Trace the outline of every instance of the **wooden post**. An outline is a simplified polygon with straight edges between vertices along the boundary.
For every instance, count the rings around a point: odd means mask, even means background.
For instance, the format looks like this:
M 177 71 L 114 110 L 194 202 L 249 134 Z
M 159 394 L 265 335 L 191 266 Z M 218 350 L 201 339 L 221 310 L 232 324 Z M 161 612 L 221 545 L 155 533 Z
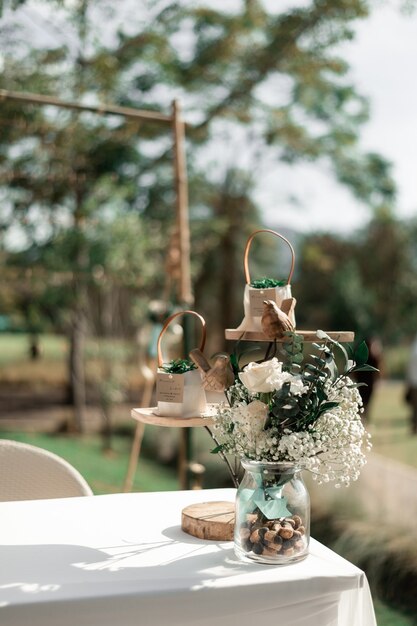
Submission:
M 2 89 L 0 89 L 0 100 L 11 100 L 23 102 L 30 104 L 48 105 L 66 109 L 77 110 L 81 112 L 89 111 L 101 115 L 119 115 L 126 118 L 142 120 L 146 122 L 151 122 L 171 124 L 172 120 L 171 116 L 152 111 L 135 109 L 130 107 L 123 107 L 115 105 L 90 105 L 80 104 L 76 102 L 64 101 L 54 97 L 25 92 L 18 92 Z
M 141 448 L 145 427 L 144 423 L 138 421 L 136 425 L 135 432 L 130 455 L 127 472 L 123 488 L 123 492 L 131 492 L 133 484 L 134 476 L 136 471 Z M 154 386 L 154 378 L 147 378 L 145 375 L 145 380 L 143 393 L 141 403 L 142 407 L 149 407 L 151 402 L 152 394 Z
M 178 101 L 174 101 L 172 107 L 173 132 L 174 146 L 174 171 L 176 195 L 176 214 L 180 256 L 180 276 L 177 295 L 180 303 L 188 306 L 193 304 L 193 297 L 191 289 L 190 264 L 190 237 L 189 222 L 188 199 L 188 189 L 185 150 L 185 128 L 183 120 L 181 118 L 180 106 Z
M 112 105 L 89 106 L 75 102 L 64 101 L 51 96 L 0 89 L 0 100 L 12 100 L 30 104 L 46 105 L 80 111 L 88 111 L 103 115 L 119 115 L 126 118 L 142 120 L 148 122 L 171 124 L 173 135 L 174 167 L 174 174 L 176 197 L 176 222 L 179 241 L 180 263 L 180 275 L 177 288 L 177 297 L 180 304 L 188 309 L 193 303 L 193 296 L 191 286 L 190 259 L 190 239 L 188 205 L 188 189 L 185 150 L 185 124 L 181 117 L 180 104 L 175 100 L 172 105 L 172 115 L 166 115 L 156 112 Z M 181 449 L 179 463 L 179 475 L 180 485 L 184 488 L 189 488 L 188 468 L 191 448 L 190 429 L 181 429 L 182 435 Z M 184 331 L 184 345 L 187 355 L 191 347 L 189 327 L 185 322 Z M 142 434 L 139 429 L 134 443 L 135 447 L 133 455 L 136 459 L 139 452 Z M 134 465 L 135 461 L 131 459 L 125 491 L 129 489 L 134 471 Z
M 190 241 L 187 174 L 185 151 L 185 132 L 184 123 L 181 118 L 180 104 L 175 100 L 172 105 L 173 132 L 174 146 L 174 169 L 176 196 L 176 212 L 180 259 L 179 281 L 177 288 L 177 295 L 179 303 L 187 309 L 194 303 L 191 288 L 190 257 Z M 190 483 L 188 466 L 191 456 L 191 429 L 186 428 L 180 430 L 180 440 L 178 466 L 180 489 L 190 489 Z M 191 346 L 189 321 L 185 319 L 183 323 L 184 331 L 184 352 L 187 356 Z

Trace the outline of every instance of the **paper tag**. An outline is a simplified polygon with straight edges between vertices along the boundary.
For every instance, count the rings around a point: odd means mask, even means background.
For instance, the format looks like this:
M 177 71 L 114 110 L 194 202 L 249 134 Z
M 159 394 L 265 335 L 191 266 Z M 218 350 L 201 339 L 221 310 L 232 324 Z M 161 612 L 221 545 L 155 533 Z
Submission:
M 158 372 L 156 380 L 156 389 L 157 401 L 164 402 L 180 403 L 183 402 L 184 388 L 184 374 L 171 374 Z
M 272 300 L 276 303 L 276 288 L 271 288 L 263 289 L 249 288 L 249 297 L 250 309 L 252 317 L 262 317 L 264 310 L 264 300 Z

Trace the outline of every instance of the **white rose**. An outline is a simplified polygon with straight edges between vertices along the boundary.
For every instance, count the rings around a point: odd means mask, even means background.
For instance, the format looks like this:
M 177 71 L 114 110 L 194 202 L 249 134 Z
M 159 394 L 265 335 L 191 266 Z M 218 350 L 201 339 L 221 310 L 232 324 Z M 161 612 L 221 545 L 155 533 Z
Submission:
M 282 369 L 282 363 L 275 357 L 272 359 L 259 364 L 254 362 L 249 363 L 239 375 L 239 377 L 244 386 L 252 393 L 267 393 L 272 391 L 276 388 L 273 382 L 281 375 Z
M 273 380 L 274 389 L 278 390 L 282 387 L 284 383 L 290 382 L 290 390 L 291 394 L 296 395 L 301 395 L 307 391 L 308 387 L 304 385 L 302 380 L 300 376 L 291 374 L 287 372 L 283 372 L 280 377 Z

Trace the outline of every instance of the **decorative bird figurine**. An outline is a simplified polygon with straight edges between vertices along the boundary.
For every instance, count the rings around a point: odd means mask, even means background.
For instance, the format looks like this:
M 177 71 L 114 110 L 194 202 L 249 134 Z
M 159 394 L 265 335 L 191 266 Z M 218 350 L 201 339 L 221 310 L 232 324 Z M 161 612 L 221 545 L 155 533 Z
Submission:
M 234 383 L 234 375 L 229 356 L 224 354 L 217 355 L 212 366 L 203 353 L 198 349 L 194 349 L 189 354 L 191 360 L 195 363 L 202 374 L 202 380 L 203 388 L 207 391 L 213 391 L 222 392 Z
M 284 333 L 289 331 L 291 332 L 295 330 L 294 315 L 294 310 L 296 302 L 296 298 L 290 298 L 282 301 L 281 306 L 278 306 L 276 302 L 272 300 L 264 300 L 264 311 L 261 320 L 262 329 L 265 335 L 269 339 L 277 339 L 282 337 Z

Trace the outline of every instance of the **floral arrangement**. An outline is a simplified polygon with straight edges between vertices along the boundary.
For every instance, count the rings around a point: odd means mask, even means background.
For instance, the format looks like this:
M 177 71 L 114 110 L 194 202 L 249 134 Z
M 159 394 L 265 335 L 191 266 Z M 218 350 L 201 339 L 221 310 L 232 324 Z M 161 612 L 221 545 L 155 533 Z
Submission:
M 350 345 L 347 349 L 321 331 L 317 331 L 318 343 L 313 343 L 311 354 L 306 355 L 303 337 L 294 333 L 286 333 L 287 341 L 282 344 L 282 355 L 280 359 L 276 356 L 260 362 L 250 362 L 239 372 L 237 357 L 231 359 L 236 375 L 235 383 L 226 390 L 227 403 L 220 404 L 216 414 L 213 437 L 217 444 L 214 450 L 223 456 L 229 454 L 252 460 L 293 463 L 310 471 L 319 482 L 335 481 L 335 487 L 346 486 L 358 478 L 361 469 L 366 461 L 364 451 L 371 449 L 370 436 L 365 430 L 361 420 L 362 404 L 358 386 L 351 377 L 354 372 L 375 369 L 367 364 L 368 350 L 365 341 L 354 350 Z

